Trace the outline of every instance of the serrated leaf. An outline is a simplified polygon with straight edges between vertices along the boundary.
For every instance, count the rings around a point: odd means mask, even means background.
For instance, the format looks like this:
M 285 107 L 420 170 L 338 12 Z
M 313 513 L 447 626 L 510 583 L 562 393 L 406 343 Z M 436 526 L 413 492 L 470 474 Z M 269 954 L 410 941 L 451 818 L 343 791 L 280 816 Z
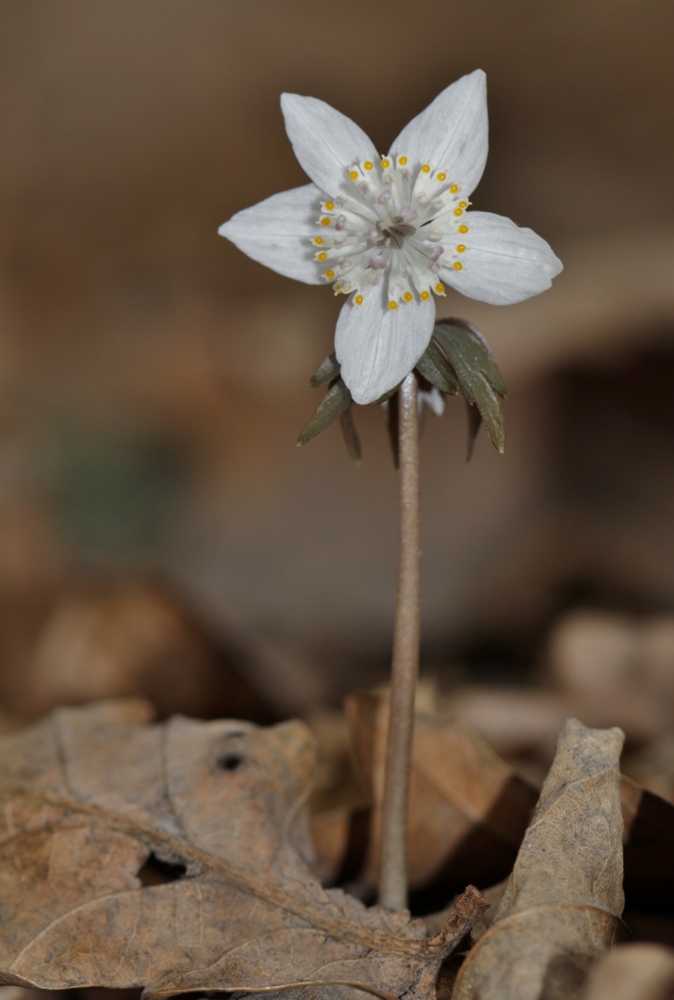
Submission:
M 326 357 L 314 374 L 310 378 L 309 383 L 310 387 L 317 387 L 329 383 L 340 376 L 341 367 L 334 353 Z
M 465 363 L 478 370 L 486 377 L 494 389 L 503 399 L 506 395 L 506 387 L 502 376 L 494 360 L 489 344 L 479 330 L 469 322 L 460 318 L 450 318 L 438 321 L 434 329 L 433 335 L 437 340 L 436 334 L 438 330 L 445 331 L 445 339 L 452 345 L 451 349 L 465 359 Z M 454 359 L 448 355 L 452 364 Z
M 499 452 L 503 453 L 505 446 L 505 433 L 498 395 L 505 396 L 505 384 L 493 360 L 488 346 L 479 332 L 466 321 L 455 319 L 437 322 L 432 337 L 443 350 L 456 374 L 461 388 L 469 403 L 477 407 L 492 442 Z
M 459 386 L 456 375 L 447 359 L 432 338 L 426 350 L 417 363 L 416 369 L 429 383 L 448 395 L 454 395 L 458 393 Z
M 314 416 L 301 433 L 297 442 L 298 446 L 305 444 L 320 433 L 342 414 L 352 403 L 351 393 L 340 377 L 331 387 L 319 406 Z

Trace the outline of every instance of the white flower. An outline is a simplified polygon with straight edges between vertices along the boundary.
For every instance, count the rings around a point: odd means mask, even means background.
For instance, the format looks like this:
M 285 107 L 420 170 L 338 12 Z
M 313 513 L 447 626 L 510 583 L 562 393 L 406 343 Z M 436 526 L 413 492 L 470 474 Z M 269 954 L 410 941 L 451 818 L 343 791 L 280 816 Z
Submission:
M 512 304 L 544 291 L 563 267 L 547 243 L 533 232 L 495 214 L 470 211 L 470 196 L 482 176 L 487 156 L 488 134 L 485 73 L 477 70 L 452 84 L 402 130 L 386 155 L 378 156 L 369 137 L 352 121 L 319 99 L 284 93 L 281 100 L 286 129 L 299 162 L 314 183 L 273 196 L 235 215 L 218 230 L 254 259 L 284 275 L 312 284 L 329 282 L 336 293 L 348 295 L 338 320 L 334 344 L 342 375 L 356 403 L 369 404 L 401 382 L 428 347 L 435 320 L 434 295 L 444 296 L 446 284 L 470 297 L 494 304 Z

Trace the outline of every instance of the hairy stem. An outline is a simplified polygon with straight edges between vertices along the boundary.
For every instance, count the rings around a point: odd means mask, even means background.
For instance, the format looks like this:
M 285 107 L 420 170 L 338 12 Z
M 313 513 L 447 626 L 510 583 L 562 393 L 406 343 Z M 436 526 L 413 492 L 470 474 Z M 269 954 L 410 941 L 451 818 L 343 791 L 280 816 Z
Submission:
M 416 375 L 409 373 L 399 391 L 399 466 L 400 488 L 399 563 L 389 719 L 386 755 L 380 843 L 379 884 L 379 903 L 394 912 L 407 906 L 407 841 L 408 809 L 415 693 L 419 662 L 421 559 L 420 540 L 419 477 L 419 437 Z

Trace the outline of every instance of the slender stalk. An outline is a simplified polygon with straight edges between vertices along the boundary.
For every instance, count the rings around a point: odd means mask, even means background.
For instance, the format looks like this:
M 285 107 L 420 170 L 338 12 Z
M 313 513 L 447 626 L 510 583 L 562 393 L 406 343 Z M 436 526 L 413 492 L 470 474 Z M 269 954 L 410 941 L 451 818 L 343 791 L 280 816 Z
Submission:
M 380 840 L 379 881 L 379 903 L 394 912 L 407 906 L 407 827 L 415 693 L 419 662 L 421 559 L 420 538 L 419 471 L 419 437 L 416 375 L 409 373 L 399 391 L 399 466 L 400 488 L 399 561 L 391 688 Z

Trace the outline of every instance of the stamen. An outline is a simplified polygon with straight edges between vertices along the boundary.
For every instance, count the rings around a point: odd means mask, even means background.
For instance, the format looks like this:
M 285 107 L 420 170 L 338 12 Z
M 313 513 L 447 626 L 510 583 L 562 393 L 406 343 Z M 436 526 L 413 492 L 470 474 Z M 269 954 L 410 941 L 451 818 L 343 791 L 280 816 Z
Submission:
M 436 179 L 441 183 L 445 181 L 447 176 L 446 173 L 442 172 L 443 173 L 439 173 L 436 175 Z
M 323 237 L 318 236 L 313 239 L 313 244 L 321 246 L 324 242 L 324 241 Z
M 413 295 L 412 293 L 408 291 L 409 292 L 405 292 L 403 297 L 405 301 L 405 302 L 409 303 L 413 301 Z
M 430 293 L 426 290 L 425 290 L 420 293 L 420 297 L 422 301 L 428 301 L 430 298 Z
M 463 210 L 464 209 L 459 208 L 455 209 L 453 214 L 457 217 L 459 217 L 463 215 Z
M 371 161 L 368 160 L 363 163 L 363 166 L 365 170 L 370 171 L 373 169 L 373 165 Z
M 325 278 L 331 280 L 335 277 L 335 271 L 331 269 L 327 269 L 325 273 Z
M 468 207 L 468 202 L 464 200 L 463 200 L 458 203 L 459 208 L 460 208 L 464 209 Z
M 407 165 L 408 161 L 407 157 L 405 156 L 399 156 L 398 159 L 398 164 L 402 166 L 403 166 Z
M 454 183 L 450 185 L 449 191 L 453 194 L 457 194 L 459 191 L 459 185 Z
M 324 252 L 318 253 L 316 259 L 319 261 L 325 261 L 327 258 L 327 253 L 323 251 Z
M 363 301 L 364 301 L 363 296 L 362 294 L 357 294 L 354 299 L 354 303 L 358 306 L 362 305 Z
M 463 234 L 467 233 L 469 231 L 469 227 L 465 224 L 462 224 L 458 227 L 458 231 Z
M 436 294 L 440 295 L 444 295 L 445 291 L 444 285 L 442 283 L 438 282 L 435 286 L 434 290 L 435 290 Z
M 456 261 L 455 263 L 454 261 L 453 268 L 458 271 L 459 271 L 463 269 L 463 265 L 460 261 Z
M 390 167 L 391 163 L 392 162 L 388 159 L 384 158 L 381 161 L 381 165 L 383 169 L 387 169 Z
M 466 248 L 465 244 L 460 244 L 456 246 L 456 251 L 460 253 L 461 253 L 465 252 Z
M 335 203 L 329 201 L 327 202 L 326 202 L 324 207 L 326 212 L 327 211 L 333 211 L 335 207 Z
M 421 168 L 422 172 L 426 174 L 430 173 L 431 169 L 430 165 L 428 164 L 423 164 Z
M 389 310 L 394 311 L 398 308 L 398 304 L 394 300 L 390 300 L 392 301 L 389 301 Z
M 330 226 L 331 222 L 330 218 L 326 217 L 325 217 L 320 220 L 320 224 L 323 226 Z
M 358 179 L 359 175 L 357 171 L 356 170 L 352 170 L 349 172 L 349 176 L 352 181 L 356 181 Z

